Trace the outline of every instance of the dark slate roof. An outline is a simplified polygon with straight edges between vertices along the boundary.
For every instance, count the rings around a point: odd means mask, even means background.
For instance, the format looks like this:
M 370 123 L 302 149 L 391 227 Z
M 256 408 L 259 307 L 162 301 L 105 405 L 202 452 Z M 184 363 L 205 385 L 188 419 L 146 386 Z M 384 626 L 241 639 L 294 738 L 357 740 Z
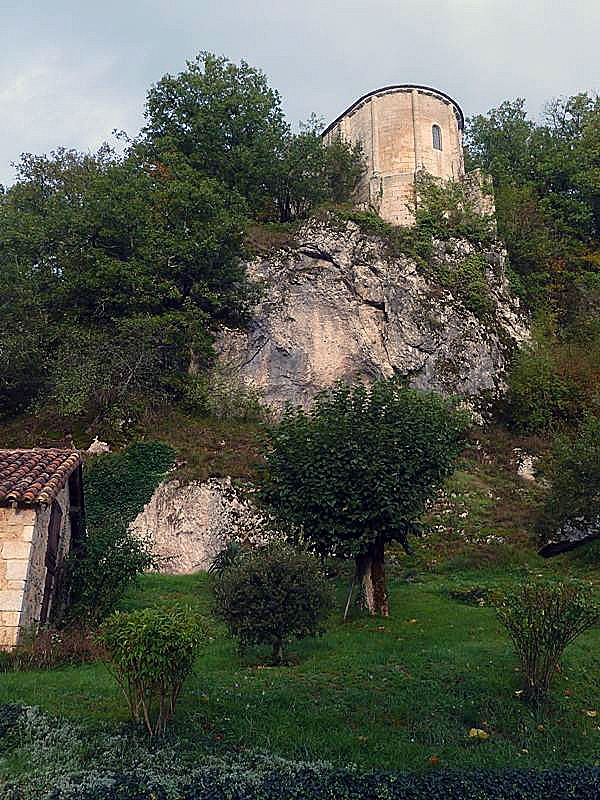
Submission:
M 30 506 L 52 503 L 65 484 L 72 473 L 83 461 L 82 453 L 76 450 L 55 448 L 49 449 L 36 448 L 19 450 L 0 449 L 0 506 Z

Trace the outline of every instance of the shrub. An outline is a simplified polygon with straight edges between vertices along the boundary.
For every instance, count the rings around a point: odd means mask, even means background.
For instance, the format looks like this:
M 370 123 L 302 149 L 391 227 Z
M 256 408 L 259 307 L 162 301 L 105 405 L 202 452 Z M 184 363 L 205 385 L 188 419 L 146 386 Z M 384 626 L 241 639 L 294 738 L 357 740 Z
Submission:
M 549 691 L 551 681 L 565 648 L 581 634 L 600 621 L 600 609 L 592 600 L 590 588 L 576 582 L 541 583 L 528 583 L 505 595 L 497 609 L 497 614 L 500 621 L 507 630 L 520 660 L 525 680 L 525 693 L 530 700 L 543 701 Z
M 125 591 L 138 575 L 155 565 L 150 545 L 129 531 L 129 524 L 143 508 L 174 461 L 174 449 L 159 442 L 141 442 L 132 445 L 122 452 L 97 456 L 86 465 L 84 478 L 86 490 L 86 531 L 82 540 L 74 543 L 73 550 L 66 563 L 72 617 L 95 623 L 106 617 L 116 606 Z
M 521 350 L 515 358 L 509 376 L 509 391 L 507 397 L 507 414 L 509 423 L 518 430 L 527 433 L 543 433 L 561 421 L 568 420 L 571 415 L 577 388 L 565 376 L 561 375 L 550 343 L 542 338 Z
M 244 547 L 239 541 L 232 539 L 220 552 L 215 555 L 207 571 L 220 577 L 227 570 L 236 564 L 243 555 L 245 551 Z
M 273 663 L 282 663 L 284 645 L 290 637 L 303 638 L 321 633 L 321 624 L 333 605 L 331 592 L 314 558 L 277 542 L 254 549 L 222 573 L 214 585 L 215 607 L 216 615 L 225 622 L 232 636 L 238 637 L 241 649 L 253 644 L 270 644 L 273 649 Z
M 175 609 L 168 612 L 158 609 L 147 608 L 129 613 L 117 612 L 108 619 L 102 628 L 100 640 L 108 652 L 109 664 L 116 679 L 124 692 L 132 718 L 136 721 L 144 723 L 150 736 L 161 734 L 172 717 L 184 681 L 191 670 L 201 644 L 208 637 L 198 618 L 185 608 Z
M 583 421 L 575 437 L 561 436 L 556 440 L 551 458 L 550 469 L 551 487 L 538 523 L 538 532 L 545 538 L 552 534 L 564 524 L 568 522 L 575 522 L 578 527 L 585 527 L 595 522 L 600 516 L 600 417 L 589 416 Z

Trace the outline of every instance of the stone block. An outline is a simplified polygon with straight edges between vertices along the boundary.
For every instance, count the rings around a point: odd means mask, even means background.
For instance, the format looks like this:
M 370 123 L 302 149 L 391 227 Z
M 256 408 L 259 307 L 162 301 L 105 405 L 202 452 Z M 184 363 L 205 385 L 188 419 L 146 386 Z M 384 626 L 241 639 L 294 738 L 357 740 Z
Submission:
M 16 540 L 5 541 L 2 546 L 2 558 L 6 560 L 15 559 L 29 560 L 31 545 L 30 543 Z
M 13 559 L 5 561 L 5 577 L 7 581 L 26 581 L 28 566 L 28 561 L 24 559 Z
M 19 631 L 19 627 L 4 627 L 0 629 L 0 648 L 5 649 L 10 649 L 17 645 Z
M 23 542 L 32 542 L 34 534 L 35 526 L 33 525 L 26 525 L 23 526 L 21 538 Z
M 24 579 L 14 579 L 12 580 L 6 580 L 4 588 L 6 590 L 19 590 L 22 594 L 25 590 L 26 582 Z
M 21 509 L 16 511 L 14 518 L 17 523 L 23 526 L 28 525 L 34 525 L 36 520 L 36 514 L 35 510 L 31 509 Z
M 22 607 L 23 599 L 23 590 L 7 589 L 5 590 L 0 590 L 0 611 L 13 611 L 20 612 Z
M 9 627 L 17 627 L 20 622 L 20 612 L 4 612 L 0 612 L 0 628 Z

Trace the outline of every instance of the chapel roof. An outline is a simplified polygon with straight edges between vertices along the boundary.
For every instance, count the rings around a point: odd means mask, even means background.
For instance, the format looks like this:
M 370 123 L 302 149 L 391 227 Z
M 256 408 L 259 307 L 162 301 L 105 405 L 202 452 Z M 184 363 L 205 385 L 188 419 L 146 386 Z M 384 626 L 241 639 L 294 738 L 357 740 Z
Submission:
M 33 449 L 0 449 L 0 506 L 32 506 L 52 503 L 67 481 L 70 475 L 79 467 L 83 460 L 82 452 L 71 449 L 49 448 L 50 449 L 35 448 Z
M 389 94 L 397 92 L 405 92 L 414 90 L 439 97 L 453 106 L 460 130 L 464 130 L 464 115 L 462 110 L 458 103 L 446 93 L 432 87 L 416 84 L 395 84 L 382 87 L 367 93 L 356 100 L 344 111 L 325 128 L 321 135 L 324 137 L 347 115 L 360 105 L 370 98 L 377 95 Z

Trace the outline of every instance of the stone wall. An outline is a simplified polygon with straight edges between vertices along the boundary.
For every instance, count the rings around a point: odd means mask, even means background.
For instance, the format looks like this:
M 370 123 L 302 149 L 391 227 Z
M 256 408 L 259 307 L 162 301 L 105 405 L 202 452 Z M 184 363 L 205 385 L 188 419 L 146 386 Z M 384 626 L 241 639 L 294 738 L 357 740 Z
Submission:
M 12 647 L 17 644 L 20 631 L 29 627 L 39 620 L 46 576 L 45 560 L 50 514 L 50 507 L 42 506 L 34 509 L 0 508 L 0 648 Z M 65 487 L 56 498 L 63 512 L 57 563 L 61 562 L 69 547 L 70 535 L 68 491 Z
M 462 113 L 457 105 L 446 96 L 431 89 L 412 87 L 391 87 L 371 94 L 352 106 L 325 132 L 324 141 L 329 144 L 338 137 L 353 143 L 362 142 L 367 168 L 357 193 L 357 201 L 364 206 L 376 209 L 382 218 L 393 224 L 410 224 L 413 220 L 415 173 L 424 170 L 434 176 L 446 179 L 463 179 L 464 165 L 462 138 Z M 432 128 L 436 124 L 441 130 L 442 150 L 433 148 Z

